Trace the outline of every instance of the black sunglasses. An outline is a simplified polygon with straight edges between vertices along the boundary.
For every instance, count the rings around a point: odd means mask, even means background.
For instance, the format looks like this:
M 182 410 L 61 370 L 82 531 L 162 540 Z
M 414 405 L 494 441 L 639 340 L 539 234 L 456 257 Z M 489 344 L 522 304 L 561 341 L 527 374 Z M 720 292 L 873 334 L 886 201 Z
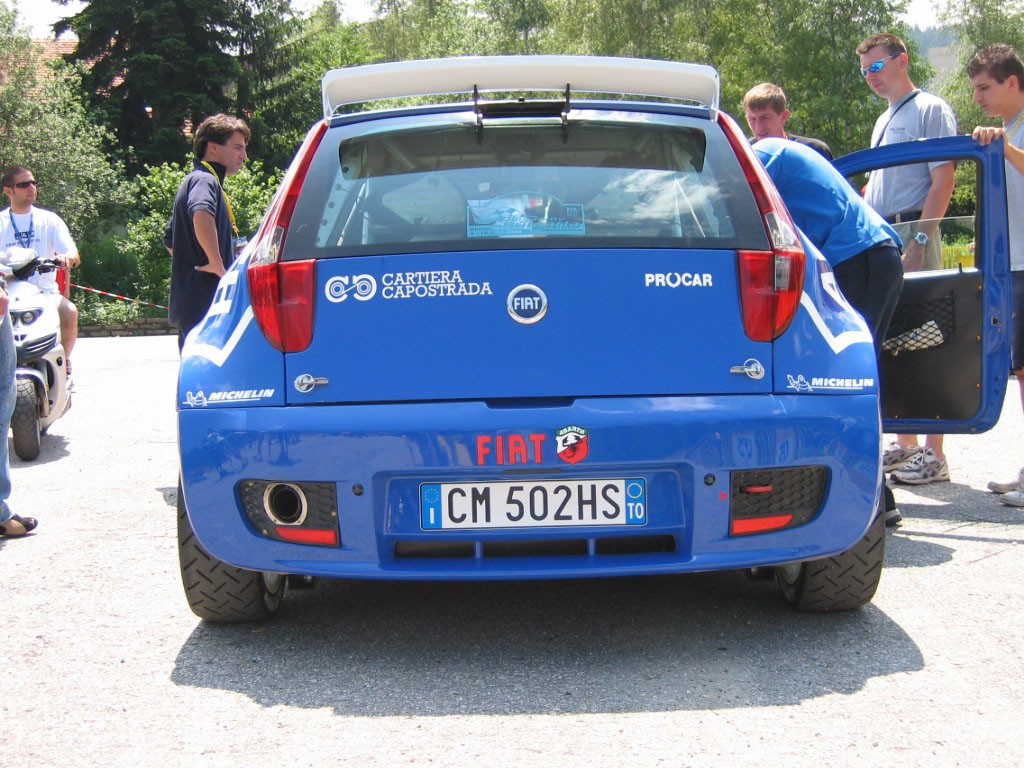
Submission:
M 15 183 L 14 186 L 19 189 L 26 189 L 30 186 L 34 186 L 38 187 L 38 183 L 35 179 Z

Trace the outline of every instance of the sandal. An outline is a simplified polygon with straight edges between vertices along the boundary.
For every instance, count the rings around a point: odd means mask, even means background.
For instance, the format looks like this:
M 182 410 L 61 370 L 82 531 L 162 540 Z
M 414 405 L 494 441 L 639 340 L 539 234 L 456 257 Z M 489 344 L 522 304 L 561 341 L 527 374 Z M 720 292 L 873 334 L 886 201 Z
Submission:
M 35 529 L 39 522 L 34 518 L 29 517 L 23 518 L 17 515 L 12 515 L 8 520 L 0 524 L 0 536 L 17 537 L 25 535 Z M 9 530 L 11 522 L 19 524 L 14 530 Z

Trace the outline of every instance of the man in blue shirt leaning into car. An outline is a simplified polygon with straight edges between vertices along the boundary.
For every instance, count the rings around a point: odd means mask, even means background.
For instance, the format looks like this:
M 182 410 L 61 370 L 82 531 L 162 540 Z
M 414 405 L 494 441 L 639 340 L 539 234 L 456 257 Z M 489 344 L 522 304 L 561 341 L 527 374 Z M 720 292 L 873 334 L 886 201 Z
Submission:
M 767 138 L 755 143 L 753 148 L 777 187 L 796 224 L 823 255 L 832 268 L 838 286 L 852 306 L 863 316 L 871 330 L 878 355 L 902 288 L 901 241 L 892 227 L 860 197 L 851 185 L 831 164 L 815 151 L 798 143 L 776 138 Z
M 880 354 L 883 341 L 902 289 L 903 275 L 900 239 L 892 227 L 869 205 L 831 164 L 813 149 L 785 139 L 768 138 L 757 142 L 753 148 L 779 191 L 796 224 L 823 255 L 832 268 L 838 286 L 848 301 L 864 318 L 872 332 L 876 354 Z M 886 487 L 883 507 L 887 526 L 894 526 L 902 520 L 890 490 Z

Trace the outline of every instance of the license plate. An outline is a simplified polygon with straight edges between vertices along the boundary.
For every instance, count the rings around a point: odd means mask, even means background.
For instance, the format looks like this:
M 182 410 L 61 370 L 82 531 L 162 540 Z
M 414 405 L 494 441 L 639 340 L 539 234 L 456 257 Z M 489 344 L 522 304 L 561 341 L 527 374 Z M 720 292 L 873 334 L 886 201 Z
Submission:
M 628 525 L 646 525 L 646 482 L 641 478 L 620 479 L 586 479 L 473 483 L 426 483 L 420 485 L 421 527 L 425 530 L 453 529 L 520 528 Z

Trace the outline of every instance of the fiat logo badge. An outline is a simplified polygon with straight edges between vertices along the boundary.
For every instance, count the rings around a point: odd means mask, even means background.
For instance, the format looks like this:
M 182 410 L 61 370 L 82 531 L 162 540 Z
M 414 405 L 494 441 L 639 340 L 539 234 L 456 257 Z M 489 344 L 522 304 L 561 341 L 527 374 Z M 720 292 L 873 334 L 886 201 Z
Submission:
M 545 316 L 548 306 L 548 301 L 546 295 L 542 289 L 535 285 L 529 284 L 524 284 L 516 287 L 509 293 L 507 301 L 507 309 L 510 316 L 517 322 L 523 324 L 533 324 L 538 322 Z

